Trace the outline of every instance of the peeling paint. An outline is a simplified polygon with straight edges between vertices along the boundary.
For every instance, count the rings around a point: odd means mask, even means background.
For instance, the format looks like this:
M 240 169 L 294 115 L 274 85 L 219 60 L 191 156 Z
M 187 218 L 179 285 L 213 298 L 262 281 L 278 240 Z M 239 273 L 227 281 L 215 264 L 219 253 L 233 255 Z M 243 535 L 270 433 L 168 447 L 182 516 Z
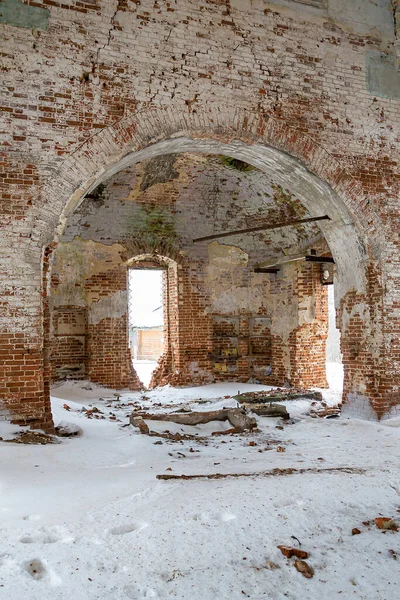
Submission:
M 21 0 L 3 0 L 0 3 L 0 23 L 8 24 L 17 27 L 46 30 L 48 28 L 50 12 L 48 9 L 24 4 Z
M 249 258 L 248 253 L 238 247 L 230 245 L 220 244 L 217 240 L 208 245 L 208 250 L 209 264 L 221 268 L 233 268 L 237 266 L 247 266 Z
M 90 240 L 86 241 L 76 237 L 73 241 L 59 245 L 55 254 L 55 260 L 53 268 L 53 277 L 57 277 L 58 283 L 52 288 L 51 301 L 52 306 L 66 305 L 85 306 L 90 299 L 85 292 L 84 282 L 89 278 L 121 265 L 122 259 L 125 249 L 121 244 L 106 246 Z
M 110 296 L 101 299 L 97 302 L 92 303 L 88 315 L 88 320 L 89 324 L 94 325 L 98 324 L 104 319 L 119 318 L 126 314 L 128 309 L 128 297 L 126 291 L 118 291 Z
M 301 299 L 298 304 L 298 312 L 299 316 L 298 318 L 298 322 L 300 326 L 302 325 L 311 323 L 315 318 L 315 298 L 312 296 L 307 296 Z
M 400 99 L 400 75 L 397 56 L 393 54 L 384 53 L 377 50 L 369 50 L 366 55 L 366 85 L 369 92 L 376 96 L 393 99 Z

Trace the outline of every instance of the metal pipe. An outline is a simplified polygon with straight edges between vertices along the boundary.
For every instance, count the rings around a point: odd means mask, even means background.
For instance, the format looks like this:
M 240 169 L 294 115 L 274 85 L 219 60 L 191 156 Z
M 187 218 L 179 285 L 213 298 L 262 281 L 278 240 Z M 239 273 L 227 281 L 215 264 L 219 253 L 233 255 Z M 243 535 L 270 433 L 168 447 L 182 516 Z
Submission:
M 313 217 L 286 222 L 270 225 L 266 225 L 254 227 L 238 230 L 205 236 L 193 239 L 193 243 L 204 241 L 211 240 L 219 238 L 242 234 L 255 232 L 260 231 L 271 230 L 297 225 L 315 222 L 325 220 L 330 220 L 330 217 L 327 215 L 317 217 Z

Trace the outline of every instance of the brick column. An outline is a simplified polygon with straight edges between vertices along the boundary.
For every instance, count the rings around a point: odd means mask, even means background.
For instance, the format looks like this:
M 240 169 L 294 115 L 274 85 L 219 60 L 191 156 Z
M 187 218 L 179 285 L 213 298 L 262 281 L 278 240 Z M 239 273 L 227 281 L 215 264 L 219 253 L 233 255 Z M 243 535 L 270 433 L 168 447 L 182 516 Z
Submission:
M 294 386 L 305 387 L 327 387 L 326 372 L 326 342 L 328 331 L 328 313 L 327 288 L 320 283 L 320 264 L 294 262 L 283 266 L 280 273 L 270 282 L 271 321 L 271 357 L 272 371 L 269 381 L 271 385 L 282 385 L 287 382 Z
M 127 277 L 126 266 L 118 267 L 95 275 L 85 281 L 85 289 L 88 299 L 88 331 L 87 338 L 88 376 L 91 381 L 111 388 L 120 389 L 126 388 L 135 389 L 141 389 L 141 383 L 132 366 L 128 338 L 128 314 Z
M 179 344 L 179 340 L 178 333 L 179 329 L 178 294 L 178 286 L 177 263 L 171 263 L 163 273 L 163 310 L 164 332 L 164 351 L 158 362 L 158 366 L 154 369 L 149 387 L 154 387 L 174 382 L 177 375 L 177 368 L 180 363 Z
M 191 272 L 189 266 L 181 264 L 174 264 L 168 268 L 168 293 L 165 320 L 166 330 L 166 351 L 160 362 L 160 366 L 154 371 L 151 385 L 157 385 L 169 383 L 173 385 L 200 385 L 206 383 L 211 383 L 213 379 L 211 363 L 209 355 L 212 349 L 210 319 L 205 312 L 204 299 L 197 287 L 194 278 L 194 268 Z
M 0 294 L 2 298 L 2 310 L 0 332 L 0 417 L 22 425 L 27 425 L 50 432 L 54 431 L 49 394 L 49 374 L 44 355 L 44 332 L 48 325 L 47 298 L 46 289 L 43 284 L 46 278 L 49 254 L 45 253 L 26 236 L 8 234 L 7 247 L 2 250 L 3 263 L 7 274 L 0 287 Z
M 349 413 L 365 418 L 381 417 L 399 413 L 400 395 L 400 339 L 398 289 L 398 282 L 395 277 L 390 277 L 385 274 L 385 268 L 377 263 L 371 263 L 366 270 L 367 285 L 365 293 L 349 292 L 341 299 L 338 315 L 341 326 L 341 350 L 343 355 L 344 373 L 344 381 L 343 400 Z
M 326 341 L 328 333 L 328 310 L 327 287 L 322 285 L 320 273 L 321 269 L 319 264 L 305 262 L 298 266 L 297 279 L 298 327 L 292 333 L 289 340 L 291 361 L 291 382 L 293 386 L 308 387 L 317 387 L 324 388 L 328 387 L 326 376 Z
M 179 376 L 179 383 L 184 384 L 202 385 L 213 381 L 213 377 L 210 356 L 212 349 L 212 329 L 209 316 L 206 311 L 206 304 L 208 300 L 204 295 L 203 281 L 197 279 L 196 272 L 196 265 L 178 265 L 178 302 L 179 324 L 178 336 L 179 350 L 179 362 L 178 366 Z

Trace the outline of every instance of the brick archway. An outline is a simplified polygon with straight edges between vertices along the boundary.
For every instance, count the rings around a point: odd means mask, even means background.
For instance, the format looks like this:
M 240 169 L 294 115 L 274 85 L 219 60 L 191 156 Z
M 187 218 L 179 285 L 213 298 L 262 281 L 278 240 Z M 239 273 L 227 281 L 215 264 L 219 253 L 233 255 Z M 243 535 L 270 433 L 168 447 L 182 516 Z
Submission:
M 382 287 L 382 264 L 371 261 L 370 248 L 376 246 L 382 233 L 378 217 L 371 208 L 360 185 L 336 159 L 307 135 L 289 127 L 283 121 L 238 110 L 226 113 L 231 117 L 222 119 L 218 110 L 184 111 L 170 107 L 141 112 L 111 129 L 102 131 L 65 163 L 69 175 L 81 176 L 80 186 L 71 196 L 62 213 L 59 230 L 63 228 L 63 222 L 79 203 L 84 194 L 120 170 L 138 161 L 167 153 L 196 152 L 227 155 L 244 160 L 268 174 L 272 174 L 283 186 L 290 187 L 312 214 L 328 214 L 333 221 L 321 227 L 337 263 L 339 276 L 336 292 L 345 368 L 344 397 L 357 413 L 372 416 L 370 399 L 379 415 L 385 413 L 390 405 L 386 389 L 380 391 L 381 381 L 379 374 L 366 366 L 379 359 L 385 362 L 381 331 L 369 335 L 371 350 L 359 339 L 367 335 L 367 323 L 378 329 L 377 320 L 385 311 L 381 293 L 378 306 L 376 302 Z M 383 364 L 381 378 L 385 377 Z M 371 281 L 371 268 L 375 274 Z M 360 334 L 360 323 L 364 331 Z
M 175 151 L 185 151 L 183 141 L 204 142 L 203 152 L 207 152 L 206 143 L 211 140 L 225 144 L 235 152 L 235 142 L 239 141 L 251 148 L 257 145 L 264 146 L 288 158 L 295 159 L 292 164 L 294 169 L 303 167 L 330 187 L 348 211 L 366 237 L 381 228 L 380 221 L 359 183 L 336 157 L 327 151 L 307 134 L 289 126 L 283 121 L 270 116 L 266 116 L 239 109 L 225 110 L 222 116 L 218 109 L 199 108 L 191 112 L 179 107 L 169 106 L 164 109 L 156 108 L 141 111 L 94 135 L 63 162 L 62 166 L 51 177 L 43 188 L 42 195 L 52 190 L 55 208 L 60 216 L 59 231 L 63 225 L 63 219 L 76 208 L 83 196 L 105 179 L 126 166 L 148 157 Z
M 53 198 L 54 225 L 56 238 L 62 231 L 66 220 L 87 193 L 116 172 L 141 160 L 164 154 L 178 152 L 223 153 L 246 161 L 267 173 L 272 173 L 286 183 L 301 179 L 303 184 L 302 194 L 298 185 L 296 191 L 309 210 L 328 212 L 335 223 L 324 227 L 323 232 L 343 273 L 338 287 L 341 298 L 350 290 L 366 291 L 365 268 L 373 247 L 383 254 L 385 234 L 384 227 L 360 184 L 339 161 L 308 135 L 275 118 L 237 109 L 225 110 L 222 117 L 218 109 L 200 108 L 191 111 L 178 106 L 170 106 L 163 109 L 157 108 L 140 111 L 112 127 L 102 130 L 91 138 L 67 159 L 57 173 L 44 187 L 41 196 Z M 44 246 L 55 241 L 48 229 L 43 235 Z M 354 257 L 350 266 L 344 259 L 348 256 Z M 311 190 L 314 197 L 313 201 L 307 201 Z M 350 272 L 349 282 L 344 280 Z
M 217 109 L 189 110 L 180 106 L 142 111 L 110 128 L 102 130 L 74 152 L 37 193 L 43 198 L 52 198 L 51 212 L 49 206 L 36 213 L 38 220 L 46 225 L 38 230 L 43 247 L 49 247 L 62 231 L 67 217 L 72 213 L 86 193 L 117 171 L 144 158 L 163 154 L 186 151 L 224 154 L 245 160 L 267 173 L 273 169 L 276 177 L 289 181 L 307 208 L 329 212 L 332 222 L 322 228 L 337 262 L 339 270 L 339 282 L 340 320 L 346 373 L 344 399 L 359 413 L 369 416 L 381 416 L 398 402 L 394 386 L 385 376 L 387 360 L 384 332 L 386 314 L 382 282 L 382 268 L 384 253 L 384 229 L 365 196 L 360 185 L 337 160 L 307 135 L 289 127 L 283 121 L 239 110 L 224 110 L 224 119 Z M 37 397 L 42 399 L 41 407 L 36 414 L 44 414 L 48 410 L 44 390 L 39 381 Z M 23 418 L 24 408 L 20 397 L 26 398 L 28 394 L 22 390 L 17 394 L 18 414 Z M 380 260 L 375 260 L 371 249 L 380 246 Z M 36 339 L 43 340 L 43 331 Z M 40 415 L 33 421 L 41 422 Z M 22 422 L 26 419 L 17 417 Z

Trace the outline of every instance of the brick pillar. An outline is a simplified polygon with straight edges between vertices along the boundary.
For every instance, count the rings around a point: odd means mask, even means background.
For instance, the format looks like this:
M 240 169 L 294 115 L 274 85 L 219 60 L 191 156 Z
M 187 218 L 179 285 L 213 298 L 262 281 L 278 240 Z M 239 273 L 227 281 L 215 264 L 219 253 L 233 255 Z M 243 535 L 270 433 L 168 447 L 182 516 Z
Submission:
M 126 266 L 118 267 L 95 275 L 85 281 L 85 290 L 88 300 L 88 332 L 87 336 L 88 376 L 91 381 L 109 387 L 117 389 L 141 389 L 142 385 L 132 366 L 128 338 L 128 312 L 127 277 Z
M 269 385 L 274 385 L 279 386 L 283 385 L 288 381 L 289 373 L 288 369 L 286 367 L 286 362 L 289 362 L 288 355 L 289 355 L 288 344 L 285 344 L 280 335 L 271 335 L 271 363 L 272 371 L 268 381 Z
M 379 415 L 392 414 L 400 415 L 400 278 L 398 274 L 400 273 L 400 252 L 398 251 L 391 262 L 386 262 L 386 268 L 389 272 L 386 277 L 384 314 L 385 318 L 384 333 L 383 339 L 384 343 L 383 351 L 384 359 L 384 363 L 381 372 L 378 377 L 377 384 L 381 389 L 386 391 L 380 395 L 376 407 Z
M 272 369 L 270 377 L 268 378 L 270 385 L 275 385 L 280 386 L 291 381 L 293 356 L 290 350 L 293 346 L 293 332 L 298 326 L 297 289 L 297 263 L 288 263 L 282 267 L 278 274 L 271 277 L 269 281 L 269 295 L 271 322 L 271 365 Z
M 250 350 L 249 346 L 250 334 L 250 322 L 248 316 L 240 316 L 239 319 L 238 344 L 237 348 L 239 357 L 238 362 L 238 371 L 237 376 L 238 380 L 244 382 L 248 381 L 251 376 L 249 369 L 249 356 Z
M 399 413 L 400 395 L 400 341 L 398 289 L 398 282 L 395 277 L 391 280 L 385 273 L 385 268 L 377 263 L 368 265 L 366 272 L 367 285 L 364 294 L 351 290 L 341 299 L 338 316 L 341 328 L 341 350 L 343 355 L 344 373 L 344 382 L 343 399 L 346 411 L 357 416 L 370 418 Z
M 305 262 L 298 266 L 297 279 L 298 327 L 292 333 L 289 340 L 291 360 L 291 381 L 292 385 L 303 387 L 315 387 L 324 388 L 328 387 L 326 376 L 326 341 L 328 333 L 328 308 L 327 287 L 322 285 L 320 276 L 321 268 L 319 264 Z
M 212 350 L 212 327 L 210 318 L 206 310 L 206 304 L 208 300 L 204 295 L 202 281 L 198 281 L 196 275 L 196 265 L 190 265 L 178 265 L 178 310 L 179 320 L 178 339 L 179 349 L 178 376 L 177 380 L 178 384 L 188 384 L 199 385 L 213 382 L 212 364 L 210 357 Z
M 12 240 L 10 235 L 3 253 L 7 276 L 0 289 L 0 294 L 3 298 L 2 303 L 2 315 L 0 331 L 0 419 L 5 419 L 20 424 L 42 429 L 51 433 L 54 429 L 50 406 L 48 370 L 44 356 L 44 331 L 48 324 L 46 288 L 43 284 L 46 279 L 49 252 L 44 255 L 40 248 L 31 244 L 29 236 L 18 235 L 18 239 Z
M 284 266 L 276 278 L 271 281 L 270 287 L 271 315 L 272 319 L 271 334 L 271 357 L 272 371 L 269 381 L 271 385 L 281 385 L 285 383 L 289 383 L 294 386 L 307 387 L 327 387 L 326 372 L 326 342 L 328 331 L 328 313 L 327 288 L 320 283 L 320 265 L 306 262 L 300 263 L 295 262 Z
M 205 313 L 204 298 L 201 294 L 194 279 L 194 269 L 190 270 L 189 265 L 175 264 L 168 267 L 167 281 L 164 291 L 165 310 L 164 314 L 165 332 L 165 352 L 153 374 L 151 385 L 157 385 L 169 383 L 173 385 L 199 385 L 205 383 L 209 383 L 213 380 L 211 362 L 209 355 L 212 348 L 210 319 Z
M 152 375 L 150 387 L 176 382 L 176 373 L 177 369 L 180 364 L 179 343 L 179 337 L 178 333 L 179 329 L 178 294 L 178 284 L 177 263 L 170 263 L 167 270 L 163 271 L 163 310 L 164 332 L 164 350 Z

